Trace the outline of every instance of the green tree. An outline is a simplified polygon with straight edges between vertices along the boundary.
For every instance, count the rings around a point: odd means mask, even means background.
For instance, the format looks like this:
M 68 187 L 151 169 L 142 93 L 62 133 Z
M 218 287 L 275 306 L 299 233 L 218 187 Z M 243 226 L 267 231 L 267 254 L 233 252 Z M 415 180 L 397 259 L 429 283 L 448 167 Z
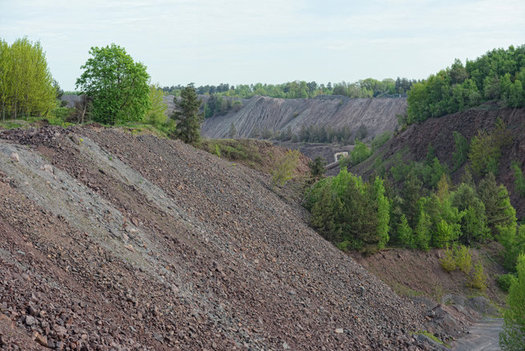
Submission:
M 56 105 L 56 90 L 53 84 L 53 79 L 48 68 L 45 54 L 39 42 L 34 43 L 26 38 L 16 40 L 10 47 L 6 42 L 0 40 L 0 103 L 2 118 L 8 117 L 17 118 L 20 116 L 43 116 L 48 114 Z
M 404 245 L 410 248 L 416 247 L 415 246 L 415 242 L 412 229 L 411 228 L 408 223 L 406 218 L 405 215 L 402 215 L 400 221 L 397 228 L 397 232 L 400 242 Z
M 458 169 L 467 161 L 468 157 L 469 148 L 469 144 L 467 140 L 460 132 L 454 131 L 453 136 L 455 144 L 455 150 L 452 155 L 453 160 L 454 164 L 454 170 Z
M 485 207 L 485 210 L 487 218 L 487 224 L 493 233 L 497 232 L 497 227 L 508 227 L 510 226 L 515 228 L 516 222 L 516 212 L 511 204 L 507 189 L 502 185 L 498 185 L 493 174 L 490 173 L 478 183 L 478 194 Z
M 523 350 L 523 346 L 525 345 L 525 255 L 521 255 L 518 259 L 517 268 L 518 278 L 511 283 L 507 300 L 508 309 L 504 313 L 504 324 L 503 331 L 500 335 L 500 345 L 504 351 L 516 351 Z
M 350 154 L 350 165 L 353 166 L 358 164 L 365 160 L 371 155 L 371 151 L 366 144 L 358 140 L 357 139 L 354 148 Z
M 138 121 L 143 119 L 151 104 L 149 95 L 150 91 L 148 84 L 149 76 L 144 65 L 138 62 L 134 62 L 131 56 L 127 54 L 124 48 L 112 44 L 105 47 L 92 47 L 89 52 L 91 56 L 81 68 L 83 72 L 76 82 L 76 87 L 83 93 L 89 96 L 92 100 L 92 115 L 94 120 L 101 123 L 112 124 L 131 121 Z
M 194 143 L 200 141 L 200 130 L 203 119 L 203 115 L 198 111 L 202 102 L 197 95 L 194 87 L 191 83 L 181 91 L 180 99 L 174 98 L 176 108 L 171 118 L 177 122 L 175 133 L 175 137 L 180 139 L 186 143 Z
M 150 106 L 146 113 L 145 120 L 149 123 L 158 126 L 162 125 L 166 123 L 167 117 L 166 110 L 167 112 L 167 106 L 164 100 L 164 94 L 158 85 L 150 85 L 149 92 Z

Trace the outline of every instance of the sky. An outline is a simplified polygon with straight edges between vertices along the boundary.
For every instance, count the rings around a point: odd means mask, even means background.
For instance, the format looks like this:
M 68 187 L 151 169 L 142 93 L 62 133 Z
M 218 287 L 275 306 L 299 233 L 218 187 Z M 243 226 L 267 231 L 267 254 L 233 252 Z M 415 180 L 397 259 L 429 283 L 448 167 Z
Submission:
M 525 44 L 525 0 L 370 0 L 364 1 L 342 0 L 148 0 L 0 0 L 0 38 L 10 43 L 21 37 L 40 42 L 45 51 L 51 73 L 65 91 L 72 91 L 93 46 L 104 46 L 114 43 L 125 48 L 134 59 L 146 65 L 152 82 L 165 86 L 193 83 L 197 85 L 218 84 L 280 83 L 297 80 L 314 81 L 320 83 L 351 82 L 370 77 L 377 79 L 404 77 L 412 79 L 422 79 L 452 64 L 455 58 L 474 59 L 492 49 Z

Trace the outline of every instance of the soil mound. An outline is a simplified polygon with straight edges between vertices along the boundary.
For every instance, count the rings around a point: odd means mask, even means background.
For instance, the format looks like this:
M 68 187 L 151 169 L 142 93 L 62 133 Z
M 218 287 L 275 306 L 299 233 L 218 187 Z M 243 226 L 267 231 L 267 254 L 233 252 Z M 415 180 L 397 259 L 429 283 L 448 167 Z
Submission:
M 216 350 L 284 350 L 392 350 L 425 348 L 411 333 L 424 328 L 422 307 L 397 296 L 391 289 L 318 235 L 301 220 L 300 209 L 284 202 L 270 189 L 268 176 L 175 141 L 161 139 L 148 135 L 135 136 L 119 130 L 94 127 L 70 128 L 45 127 L 40 129 L 3 131 L 0 136 L 0 348 L 9 350 L 28 349 Z

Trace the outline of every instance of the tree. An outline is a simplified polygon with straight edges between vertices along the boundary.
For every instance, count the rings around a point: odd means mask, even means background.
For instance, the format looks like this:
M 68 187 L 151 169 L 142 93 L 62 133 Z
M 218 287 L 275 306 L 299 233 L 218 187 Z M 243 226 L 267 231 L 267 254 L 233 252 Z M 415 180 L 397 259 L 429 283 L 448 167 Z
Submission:
M 94 120 L 101 123 L 113 124 L 122 122 L 142 120 L 151 104 L 149 96 L 150 90 L 148 84 L 149 76 L 146 70 L 146 66 L 139 62 L 134 62 L 131 56 L 122 47 L 113 44 L 105 47 L 92 47 L 89 52 L 91 56 L 81 68 L 85 72 L 76 80 L 76 87 L 83 93 L 89 96 L 92 100 L 92 115 Z
M 237 134 L 237 131 L 233 122 L 232 122 L 230 126 L 229 132 L 228 134 L 229 138 L 233 139 Z
M 146 113 L 146 121 L 156 126 L 159 126 L 165 123 L 167 119 L 166 110 L 167 112 L 167 106 L 163 98 L 164 94 L 158 85 L 150 85 L 149 92 L 150 106 Z
M 177 122 L 175 133 L 175 137 L 180 139 L 186 143 L 197 143 L 200 139 L 200 129 L 203 118 L 203 114 L 198 112 L 202 101 L 198 98 L 194 85 L 190 84 L 181 91 L 180 99 L 174 98 L 176 108 L 171 118 Z
M 34 43 L 25 38 L 16 40 L 10 47 L 6 42 L 0 40 L 0 105 L 2 118 L 9 117 L 16 118 L 20 116 L 38 116 L 47 115 L 56 105 L 56 90 L 53 84 L 53 79 L 48 69 L 45 54 L 39 42 Z
M 325 169 L 325 163 L 324 159 L 320 156 L 319 156 L 315 158 L 315 160 L 309 162 L 308 164 L 312 178 L 317 179 L 321 178 L 324 174 L 326 170 Z
M 514 351 L 523 350 L 523 345 L 525 345 L 525 255 L 521 255 L 518 259 L 517 269 L 518 279 L 513 281 L 511 284 L 507 300 L 508 309 L 504 313 L 504 326 L 503 331 L 500 335 L 500 345 L 504 351 Z

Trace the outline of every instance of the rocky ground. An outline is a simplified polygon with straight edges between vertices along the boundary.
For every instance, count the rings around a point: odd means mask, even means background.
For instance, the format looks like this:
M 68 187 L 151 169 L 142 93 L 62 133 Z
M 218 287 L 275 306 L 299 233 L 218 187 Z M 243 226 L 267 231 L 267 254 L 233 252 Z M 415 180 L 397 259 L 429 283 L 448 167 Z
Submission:
M 272 190 L 267 176 L 175 141 L 93 126 L 64 129 L 55 127 L 0 132 L 0 330 L 0 348 L 8 350 L 36 350 L 48 348 L 62 350 L 420 350 L 436 348 L 413 332 L 432 328 L 446 334 L 445 326 L 431 326 L 433 305 L 398 296 L 385 284 L 311 230 L 302 219 L 300 207 L 283 201 Z

